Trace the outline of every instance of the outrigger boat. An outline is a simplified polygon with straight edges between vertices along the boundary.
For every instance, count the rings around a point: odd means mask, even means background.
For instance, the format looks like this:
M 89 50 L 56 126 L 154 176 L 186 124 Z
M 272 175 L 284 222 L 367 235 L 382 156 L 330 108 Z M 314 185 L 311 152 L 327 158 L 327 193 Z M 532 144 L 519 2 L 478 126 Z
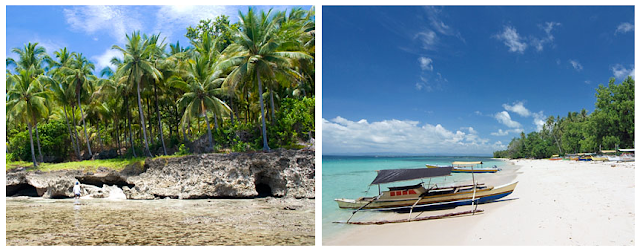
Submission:
M 501 170 L 494 165 L 494 166 L 490 168 L 486 168 L 482 167 L 483 162 L 479 161 L 471 162 L 469 162 L 456 161 L 452 163 L 453 167 L 452 173 L 493 173 L 497 172 Z M 476 165 L 475 169 L 474 165 Z
M 490 168 L 486 168 L 482 167 L 483 162 L 479 161 L 470 162 L 454 161 L 451 166 L 453 168 L 451 173 L 494 173 L 500 171 L 501 169 L 494 165 L 494 166 Z M 446 166 L 427 164 L 426 165 L 427 168 L 435 168 L 446 167 Z
M 339 207 L 345 209 L 356 209 L 353 214 L 361 210 L 394 211 L 409 211 L 410 213 L 416 210 L 429 210 L 445 208 L 450 208 L 462 205 L 469 205 L 494 201 L 509 195 L 513 192 L 518 182 L 515 182 L 496 187 L 475 183 L 475 178 L 473 178 L 473 184 L 446 187 L 430 186 L 423 186 L 424 182 L 410 186 L 389 187 L 389 191 L 380 192 L 380 184 L 403 181 L 427 178 L 450 176 L 452 171 L 453 167 L 447 167 L 428 168 L 410 169 L 397 169 L 379 170 L 377 176 L 370 185 L 378 185 L 379 195 L 374 197 L 363 197 L 356 199 L 335 199 Z M 337 222 L 340 223 L 348 223 L 351 218 L 345 222 Z

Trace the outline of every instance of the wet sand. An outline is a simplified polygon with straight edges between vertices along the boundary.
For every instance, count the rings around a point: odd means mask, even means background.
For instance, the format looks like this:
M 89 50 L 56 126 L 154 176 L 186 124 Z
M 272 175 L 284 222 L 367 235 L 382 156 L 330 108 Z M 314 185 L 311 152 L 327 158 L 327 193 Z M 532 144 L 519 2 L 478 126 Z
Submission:
M 635 245 L 635 182 L 635 163 L 606 163 L 566 161 L 532 160 L 511 161 L 518 167 L 508 172 L 500 172 L 495 175 L 485 175 L 478 180 L 494 186 L 514 180 L 520 181 L 514 192 L 499 202 L 478 205 L 485 212 L 472 216 L 464 216 L 426 221 L 382 225 L 352 226 L 344 233 L 323 239 L 323 245 L 512 245 Z M 470 210 L 470 205 L 448 210 L 422 212 L 422 216 Z M 378 213 L 379 220 L 407 218 L 409 214 L 389 213 Z
M 252 199 L 152 200 L 119 200 L 97 199 L 48 199 L 20 197 L 6 199 L 6 245 L 13 245 L 207 245 L 315 245 L 315 200 L 266 198 Z

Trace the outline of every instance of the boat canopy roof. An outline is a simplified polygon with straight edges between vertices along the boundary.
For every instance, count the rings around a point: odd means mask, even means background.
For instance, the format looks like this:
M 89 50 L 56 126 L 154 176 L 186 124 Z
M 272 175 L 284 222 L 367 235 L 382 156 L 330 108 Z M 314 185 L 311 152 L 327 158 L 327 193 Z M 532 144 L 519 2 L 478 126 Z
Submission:
M 625 152 L 633 152 L 636 150 L 634 149 L 618 149 L 618 151 Z
M 603 150 L 600 152 L 605 153 L 614 153 L 617 151 L 615 150 Z
M 459 161 L 455 161 L 451 164 L 456 165 L 471 165 L 484 164 L 480 161 L 468 162 Z
M 451 175 L 452 167 L 439 167 L 437 168 L 429 168 L 407 169 L 393 169 L 379 170 L 377 176 L 370 185 L 387 183 L 425 178 L 447 176 Z

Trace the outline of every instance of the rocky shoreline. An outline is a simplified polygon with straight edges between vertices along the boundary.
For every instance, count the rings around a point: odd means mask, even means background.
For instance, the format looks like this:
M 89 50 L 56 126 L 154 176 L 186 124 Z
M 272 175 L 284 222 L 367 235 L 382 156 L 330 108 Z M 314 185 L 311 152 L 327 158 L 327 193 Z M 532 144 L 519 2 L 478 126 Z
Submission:
M 271 152 L 190 155 L 179 157 L 170 157 L 148 158 L 143 166 L 130 166 L 119 172 L 105 168 L 100 168 L 95 173 L 76 170 L 45 172 L 36 171 L 32 172 L 9 170 L 6 174 L 6 196 L 36 196 L 46 198 L 71 198 L 73 185 L 78 180 L 81 184 L 82 196 L 94 198 L 143 199 L 143 200 L 167 198 L 180 199 L 229 198 L 252 198 L 269 196 L 291 198 L 315 198 L 315 152 L 304 150 L 276 150 Z

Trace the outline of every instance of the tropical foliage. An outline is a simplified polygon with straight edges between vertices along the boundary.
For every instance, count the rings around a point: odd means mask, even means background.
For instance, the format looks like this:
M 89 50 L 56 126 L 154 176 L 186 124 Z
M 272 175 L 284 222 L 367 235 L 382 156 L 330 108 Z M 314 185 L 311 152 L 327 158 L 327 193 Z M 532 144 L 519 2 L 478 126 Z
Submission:
M 9 156 L 16 160 L 32 161 L 34 166 L 44 161 L 64 161 L 97 158 L 114 154 L 123 157 L 151 156 L 208 152 L 249 151 L 274 148 L 297 148 L 310 140 L 314 132 L 315 84 L 315 10 L 259 11 L 249 8 L 246 13 L 239 12 L 239 22 L 231 24 L 227 16 L 201 21 L 197 27 L 188 27 L 186 36 L 191 42 L 188 47 L 166 43 L 158 33 L 149 35 L 134 31 L 126 35 L 126 43 L 122 46 L 113 44 L 112 49 L 120 52 L 122 56 L 113 58 L 110 67 L 99 69 L 80 53 L 63 48 L 48 55 L 45 49 L 36 42 L 12 50 L 20 57 L 7 59 L 7 131 Z
M 633 78 L 629 76 L 621 84 L 615 84 L 615 78 L 610 80 L 608 86 L 600 85 L 596 91 L 595 111 L 590 114 L 584 109 L 580 112 L 569 112 L 566 117 L 558 117 L 549 116 L 541 132 L 532 132 L 526 135 L 522 132 L 519 138 L 513 138 L 506 150 L 494 152 L 494 157 L 513 158 L 547 158 L 556 154 L 561 155 L 584 152 L 593 153 L 605 150 L 620 148 L 635 148 L 634 137 L 634 97 L 635 83 Z

